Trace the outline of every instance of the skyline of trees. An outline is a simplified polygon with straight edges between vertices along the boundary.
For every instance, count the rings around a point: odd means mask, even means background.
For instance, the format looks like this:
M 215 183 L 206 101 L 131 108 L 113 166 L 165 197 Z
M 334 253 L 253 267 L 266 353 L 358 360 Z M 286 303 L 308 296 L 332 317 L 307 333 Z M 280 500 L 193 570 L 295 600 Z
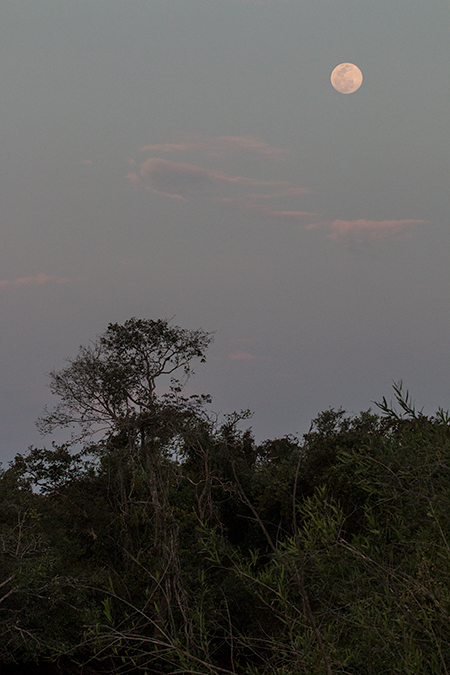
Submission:
M 0 475 L 0 663 L 63 663 L 102 672 L 238 674 L 249 675 L 402 673 L 407 675 L 447 673 L 450 660 L 450 427 L 448 414 L 440 409 L 432 417 L 417 411 L 401 384 L 393 385 L 396 407 L 383 398 L 377 414 L 369 410 L 354 416 L 332 409 L 320 412 L 303 438 L 288 436 L 257 443 L 247 423 L 249 412 L 232 413 L 217 421 L 207 410 L 208 396 L 184 396 L 183 388 L 196 360 L 203 362 L 212 334 L 186 330 L 166 322 L 132 318 L 122 325 L 114 324 L 59 371 L 50 373 L 51 387 L 61 402 L 39 419 L 43 432 L 60 426 L 69 430 L 67 443 L 20 453 Z M 160 395 L 157 386 L 162 377 L 169 383 Z

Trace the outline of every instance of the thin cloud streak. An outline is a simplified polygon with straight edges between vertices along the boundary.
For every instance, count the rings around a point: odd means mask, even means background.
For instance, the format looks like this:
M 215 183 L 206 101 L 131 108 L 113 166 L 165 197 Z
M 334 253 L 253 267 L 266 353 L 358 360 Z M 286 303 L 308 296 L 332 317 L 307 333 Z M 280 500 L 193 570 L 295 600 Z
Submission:
M 196 138 L 189 140 L 160 144 L 146 145 L 140 148 L 138 152 L 146 152 L 157 153 L 161 152 L 170 153 L 176 152 L 180 153 L 187 152 L 202 152 L 211 157 L 219 157 L 228 154 L 233 154 L 241 152 L 265 156 L 276 161 L 285 161 L 290 154 L 288 150 L 272 147 L 267 143 L 251 136 L 220 136 L 202 139 Z
M 277 220 L 296 222 L 309 227 L 316 227 L 320 215 L 314 212 L 291 210 L 278 210 L 272 209 L 263 204 L 258 203 L 258 197 L 264 198 L 264 194 L 259 195 L 250 195 L 242 197 L 221 197 L 216 199 L 217 202 L 225 204 L 227 206 L 236 208 L 242 211 L 256 214 L 262 217 Z
M 285 185 L 284 181 L 268 181 L 239 176 L 232 176 L 228 174 L 189 163 L 175 162 L 155 157 L 146 160 L 140 164 L 140 177 L 149 177 L 153 184 L 154 189 L 157 193 L 173 197 L 182 197 L 186 191 L 205 187 L 209 185 L 222 185 L 274 187 Z M 135 172 L 128 172 L 128 179 L 135 184 L 137 184 Z
M 56 276 L 39 273 L 38 275 L 18 278 L 14 280 L 0 280 L 0 288 L 10 287 L 15 286 L 19 286 L 40 285 L 48 283 L 68 283 L 72 281 L 71 279 L 67 278 L 61 278 Z
M 264 180 L 242 175 L 233 175 L 218 168 L 203 167 L 203 159 L 216 160 L 226 155 L 241 153 L 258 156 L 267 163 L 285 161 L 291 153 L 286 150 L 273 147 L 261 139 L 250 136 L 229 136 L 207 137 L 189 136 L 168 143 L 146 144 L 139 149 L 139 153 L 152 153 L 149 158 L 139 162 L 127 157 L 129 167 L 126 177 L 129 183 L 136 189 L 144 189 L 153 193 L 173 199 L 184 200 L 191 193 L 206 195 L 208 190 L 214 189 L 214 194 L 209 194 L 209 198 L 246 211 L 260 212 L 264 215 L 270 214 L 268 207 L 261 204 L 270 200 L 292 198 L 312 192 L 311 188 L 298 186 L 287 180 Z M 161 154 L 188 155 L 193 161 L 188 162 L 182 161 L 177 157 L 173 159 L 163 158 Z
M 328 236 L 333 239 L 348 238 L 352 238 L 362 242 L 379 240 L 389 238 L 396 238 L 410 233 L 417 226 L 429 224 L 429 221 L 409 219 L 410 220 L 389 220 L 379 221 L 360 219 L 355 221 L 339 220 L 334 220 L 329 226 L 330 231 Z
M 345 240 L 361 245 L 389 239 L 397 239 L 411 233 L 416 226 L 428 224 L 428 221 L 412 219 L 379 221 L 366 219 L 350 220 L 337 219 L 324 221 L 323 214 L 291 208 L 275 208 L 267 202 L 293 198 L 313 192 L 311 188 L 293 185 L 290 181 L 272 181 L 257 179 L 239 175 L 235 176 L 215 169 L 206 168 L 197 164 L 164 159 L 160 157 L 151 157 L 141 162 L 134 170 L 129 170 L 126 176 L 128 181 L 136 188 L 141 188 L 172 199 L 184 200 L 187 195 L 200 193 L 220 204 L 262 217 L 280 221 L 296 223 L 307 229 L 322 229 L 327 231 L 327 236 L 334 240 Z M 200 140 L 196 139 L 172 143 L 143 146 L 140 151 L 165 152 L 191 152 L 197 150 L 222 150 L 251 149 L 264 154 L 269 149 L 271 154 L 274 149 L 263 142 L 249 137 L 218 137 L 214 139 Z M 245 188 L 254 188 L 251 192 Z

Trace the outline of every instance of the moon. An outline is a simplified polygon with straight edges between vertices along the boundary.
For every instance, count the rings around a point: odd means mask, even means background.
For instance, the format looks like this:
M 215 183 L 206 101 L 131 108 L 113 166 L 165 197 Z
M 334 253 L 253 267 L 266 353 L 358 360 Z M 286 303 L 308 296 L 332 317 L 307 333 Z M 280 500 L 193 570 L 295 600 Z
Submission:
M 333 69 L 331 76 L 331 82 L 333 87 L 339 92 L 345 94 L 349 94 L 358 90 L 362 83 L 363 77 L 361 70 L 354 64 L 350 63 L 341 63 Z

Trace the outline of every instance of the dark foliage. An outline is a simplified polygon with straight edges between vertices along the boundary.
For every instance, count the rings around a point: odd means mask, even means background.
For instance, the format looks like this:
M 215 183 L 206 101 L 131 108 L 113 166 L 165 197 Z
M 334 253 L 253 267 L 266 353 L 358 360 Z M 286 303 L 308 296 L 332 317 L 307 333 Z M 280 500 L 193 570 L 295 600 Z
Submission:
M 257 444 L 250 430 L 241 430 L 249 414 L 231 414 L 219 425 L 204 411 L 205 398 L 184 398 L 180 380 L 174 380 L 168 395 L 156 396 L 156 378 L 179 371 L 188 376 L 193 358 L 203 359 L 210 336 L 201 331 L 184 331 L 167 323 L 132 319 L 121 326 L 114 324 L 60 373 L 52 373 L 52 386 L 63 402 L 42 423 L 79 426 L 74 436 L 85 445 L 30 449 L 0 474 L 0 661 L 9 673 L 32 662 L 53 672 L 88 673 L 239 673 L 249 675 L 402 673 L 406 675 L 447 673 L 450 656 L 450 423 L 443 410 L 429 417 L 417 412 L 400 384 L 393 388 L 399 410 L 382 400 L 379 414 L 368 411 L 352 417 L 339 410 L 322 411 L 302 440 L 289 436 Z M 100 422 L 106 423 L 102 436 L 92 440 Z

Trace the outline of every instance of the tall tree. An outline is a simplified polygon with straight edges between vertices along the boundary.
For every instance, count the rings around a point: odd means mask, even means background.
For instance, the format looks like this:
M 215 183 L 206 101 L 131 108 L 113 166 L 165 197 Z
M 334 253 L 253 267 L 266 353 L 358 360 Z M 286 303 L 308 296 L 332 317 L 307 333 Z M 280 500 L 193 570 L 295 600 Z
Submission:
M 78 429 L 72 435 L 72 441 L 85 440 L 100 431 L 108 436 L 132 429 L 140 431 L 141 441 L 145 442 L 145 430 L 154 425 L 163 408 L 168 407 L 172 415 L 191 409 L 202 402 L 202 398 L 190 397 L 189 401 L 181 396 L 184 383 L 192 372 L 192 361 L 196 359 L 205 362 L 205 351 L 212 339 L 212 334 L 201 330 L 189 330 L 170 325 L 168 320 L 130 319 L 123 324 L 109 324 L 107 330 L 88 346 L 81 346 L 75 359 L 68 359 L 68 366 L 59 371 L 51 371 L 50 376 L 50 390 L 62 400 L 52 411 L 45 410 L 37 424 L 40 431 L 46 434 L 59 427 Z M 156 396 L 157 379 L 164 376 L 170 377 L 169 392 L 160 398 Z M 182 371 L 183 381 L 174 377 L 174 373 Z
M 183 388 L 192 371 L 193 360 L 205 361 L 205 352 L 213 336 L 202 330 L 189 330 L 171 325 L 169 321 L 131 318 L 123 324 L 109 324 L 107 330 L 88 346 L 80 347 L 78 355 L 62 370 L 50 372 L 50 390 L 61 399 L 52 411 L 46 410 L 38 422 L 38 428 L 46 434 L 58 427 L 72 427 L 71 444 L 84 443 L 86 450 L 101 457 L 101 471 L 107 475 L 108 499 L 112 505 L 118 522 L 117 543 L 123 552 L 121 568 L 127 570 L 128 579 L 139 576 L 147 594 L 146 603 L 154 607 L 152 622 L 155 638 L 159 637 L 165 626 L 174 625 L 171 617 L 174 607 L 182 616 L 186 605 L 178 554 L 179 527 L 175 521 L 171 495 L 179 479 L 175 454 L 190 443 L 201 426 L 209 423 L 203 406 L 209 396 L 183 396 Z M 132 588 L 125 586 L 123 571 L 117 570 L 118 593 L 129 597 Z M 157 386 L 163 384 L 164 393 L 158 395 Z M 100 440 L 93 444 L 88 443 L 99 436 Z

